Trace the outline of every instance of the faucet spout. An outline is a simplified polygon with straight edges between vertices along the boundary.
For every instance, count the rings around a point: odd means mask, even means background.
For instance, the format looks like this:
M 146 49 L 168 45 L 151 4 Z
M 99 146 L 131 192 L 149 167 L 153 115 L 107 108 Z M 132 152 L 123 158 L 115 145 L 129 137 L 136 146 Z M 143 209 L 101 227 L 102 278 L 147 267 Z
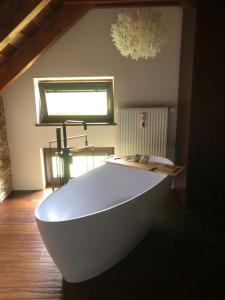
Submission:
M 67 120 L 62 123 L 63 130 L 63 134 L 64 148 L 67 148 L 67 135 L 66 126 L 69 126 L 73 124 L 82 124 L 84 126 L 84 130 L 87 130 L 87 125 L 85 121 L 71 120 Z
M 66 120 L 64 123 L 67 125 L 68 125 L 72 124 L 70 125 L 75 124 L 82 124 L 84 126 L 84 130 L 87 130 L 87 123 L 85 121 L 73 120 Z

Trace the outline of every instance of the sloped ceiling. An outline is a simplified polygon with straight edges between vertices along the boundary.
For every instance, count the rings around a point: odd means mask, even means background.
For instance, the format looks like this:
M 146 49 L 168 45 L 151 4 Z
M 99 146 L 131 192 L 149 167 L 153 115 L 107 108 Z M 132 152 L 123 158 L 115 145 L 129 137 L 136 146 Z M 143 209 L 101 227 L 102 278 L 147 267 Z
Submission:
M 186 5 L 193 6 L 193 0 L 180 0 L 175 1 L 171 0 L 144 0 L 140 1 L 124 0 L 1 0 L 0 3 L 0 92 L 4 89 L 20 75 L 28 69 L 53 43 L 67 31 L 84 15 L 92 8 L 101 7 L 119 7 L 138 6 L 142 5 L 149 6 L 163 6 Z

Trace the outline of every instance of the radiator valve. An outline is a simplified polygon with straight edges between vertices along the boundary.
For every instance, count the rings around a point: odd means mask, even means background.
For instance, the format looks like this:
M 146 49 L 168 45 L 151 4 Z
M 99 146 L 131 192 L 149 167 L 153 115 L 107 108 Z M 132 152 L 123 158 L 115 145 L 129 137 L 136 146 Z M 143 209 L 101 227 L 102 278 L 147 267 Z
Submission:
M 142 128 L 144 128 L 145 127 L 146 113 L 142 112 L 141 114 L 140 112 L 140 123 Z

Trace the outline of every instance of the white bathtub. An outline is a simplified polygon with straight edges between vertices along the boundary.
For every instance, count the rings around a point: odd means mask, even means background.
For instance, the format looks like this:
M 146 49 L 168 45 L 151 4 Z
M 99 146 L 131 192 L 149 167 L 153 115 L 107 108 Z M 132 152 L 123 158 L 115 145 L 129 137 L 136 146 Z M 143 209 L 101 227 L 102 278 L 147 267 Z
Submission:
M 89 172 L 82 176 L 71 181 L 63 187 L 53 193 L 40 203 L 35 212 L 35 216 L 40 233 L 48 251 L 66 280 L 70 282 L 81 282 L 96 276 L 113 266 L 129 253 L 143 238 L 150 229 L 153 219 L 166 197 L 169 191 L 171 183 L 171 178 L 163 174 L 150 172 L 139 169 L 110 164 L 106 164 Z M 171 163 L 168 159 L 159 159 L 165 163 Z M 156 157 L 155 160 L 160 161 Z

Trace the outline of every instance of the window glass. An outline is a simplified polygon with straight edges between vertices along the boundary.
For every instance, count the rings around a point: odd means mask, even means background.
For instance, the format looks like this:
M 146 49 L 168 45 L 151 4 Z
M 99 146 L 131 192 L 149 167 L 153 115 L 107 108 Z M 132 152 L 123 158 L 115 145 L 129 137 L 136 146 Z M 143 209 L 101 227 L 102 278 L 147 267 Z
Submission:
M 70 165 L 70 174 L 71 178 L 75 178 L 95 168 L 104 164 L 104 160 L 110 155 L 114 154 L 114 148 L 110 147 L 95 147 L 93 152 L 83 152 L 77 153 L 72 155 L 72 162 Z M 63 176 L 63 167 L 61 158 L 58 156 L 56 156 L 57 148 L 44 148 L 45 174 L 46 172 L 46 184 L 50 186 L 53 182 L 56 186 L 60 185 L 60 177 Z
M 53 115 L 107 115 L 107 91 L 100 91 L 84 92 L 80 91 L 70 92 L 50 92 L 46 91 L 45 95 L 48 115 L 52 116 Z
M 84 121 L 88 123 L 114 123 L 113 106 L 113 79 L 97 80 L 81 80 L 83 81 L 75 80 L 39 80 L 37 86 L 38 86 L 40 102 L 38 107 L 39 115 L 39 123 L 61 123 L 67 120 L 71 120 Z

